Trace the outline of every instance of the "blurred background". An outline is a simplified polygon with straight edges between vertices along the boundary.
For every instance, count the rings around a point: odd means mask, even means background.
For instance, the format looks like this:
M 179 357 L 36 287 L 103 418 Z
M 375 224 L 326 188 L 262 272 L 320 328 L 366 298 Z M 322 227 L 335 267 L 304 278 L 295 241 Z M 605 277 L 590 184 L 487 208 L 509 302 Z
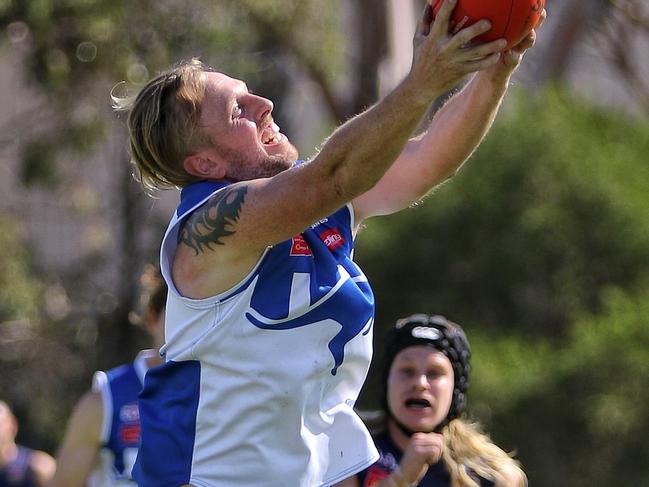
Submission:
M 474 366 L 469 400 L 471 413 L 504 449 L 516 451 L 534 487 L 649 486 L 649 297 L 649 0 L 547 0 L 548 19 L 515 79 L 494 129 L 459 175 L 436 190 L 425 203 L 391 217 L 369 221 L 357 240 L 357 259 L 369 277 L 377 296 L 376 347 L 380 351 L 382 334 L 398 318 L 415 312 L 440 313 L 464 326 L 473 345 Z M 55 453 L 73 403 L 89 386 L 92 373 L 130 360 L 146 339 L 138 326 L 140 275 L 146 262 L 156 262 L 159 242 L 178 195 L 174 190 L 147 197 L 130 177 L 124 117 L 111 112 L 112 88 L 134 93 L 145 81 L 175 61 L 196 56 L 221 71 L 246 80 L 252 90 L 274 100 L 276 119 L 307 159 L 338 124 L 369 105 L 397 83 L 409 69 L 412 35 L 424 1 L 414 0 L 0 0 L 0 397 L 13 405 L 22 425 L 18 442 Z M 372 373 L 358 405 L 368 410 L 376 406 L 378 381 Z

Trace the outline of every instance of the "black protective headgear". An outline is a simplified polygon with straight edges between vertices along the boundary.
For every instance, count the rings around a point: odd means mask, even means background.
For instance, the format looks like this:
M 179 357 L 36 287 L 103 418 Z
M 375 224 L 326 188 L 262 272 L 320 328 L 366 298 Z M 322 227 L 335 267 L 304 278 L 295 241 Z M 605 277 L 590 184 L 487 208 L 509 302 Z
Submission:
M 452 365 L 454 373 L 454 386 L 452 402 L 447 417 L 435 430 L 439 431 L 450 421 L 458 417 L 465 411 L 467 402 L 466 393 L 469 384 L 470 362 L 471 353 L 467 338 L 463 330 L 459 325 L 448 320 L 443 316 L 437 315 L 415 314 L 408 317 L 398 320 L 395 325 L 388 333 L 385 338 L 383 382 L 384 388 L 384 406 L 387 414 L 392 415 L 387 403 L 387 380 L 393 360 L 400 351 L 408 347 L 419 345 L 429 346 L 441 352 L 448 358 Z M 403 431 L 409 434 L 413 432 Z

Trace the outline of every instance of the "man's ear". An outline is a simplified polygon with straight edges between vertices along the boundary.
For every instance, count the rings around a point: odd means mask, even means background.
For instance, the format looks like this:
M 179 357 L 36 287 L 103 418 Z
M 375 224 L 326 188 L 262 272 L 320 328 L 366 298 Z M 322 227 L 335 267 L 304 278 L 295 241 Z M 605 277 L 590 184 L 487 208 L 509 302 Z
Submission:
M 183 167 L 186 172 L 201 179 L 218 180 L 225 178 L 225 170 L 224 163 L 205 151 L 203 151 L 187 156 L 183 161 Z

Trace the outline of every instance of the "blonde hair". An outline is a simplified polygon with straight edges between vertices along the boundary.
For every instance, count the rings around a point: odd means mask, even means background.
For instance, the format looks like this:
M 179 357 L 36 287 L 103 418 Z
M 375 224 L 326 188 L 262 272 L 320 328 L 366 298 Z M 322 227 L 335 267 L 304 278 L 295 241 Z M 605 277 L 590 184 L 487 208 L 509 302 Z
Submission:
M 113 108 L 119 111 L 129 111 L 127 122 L 129 133 L 129 149 L 135 177 L 148 190 L 181 187 L 198 179 L 184 171 L 183 162 L 186 156 L 202 148 L 209 146 L 209 139 L 198 127 L 205 90 L 205 74 L 208 70 L 199 59 L 195 58 L 177 65 L 150 80 L 136 96 L 120 98 L 111 93 Z
M 501 487 L 509 485 L 506 479 L 514 476 L 520 479 L 515 487 L 527 487 L 527 478 L 518 462 L 492 442 L 490 438 L 481 431 L 478 425 L 458 418 L 451 421 L 442 431 L 444 442 L 443 459 L 451 476 L 452 482 L 452 487 L 480 487 L 478 483 L 469 476 L 469 471 L 473 471 L 478 475 L 495 483 L 495 487 Z

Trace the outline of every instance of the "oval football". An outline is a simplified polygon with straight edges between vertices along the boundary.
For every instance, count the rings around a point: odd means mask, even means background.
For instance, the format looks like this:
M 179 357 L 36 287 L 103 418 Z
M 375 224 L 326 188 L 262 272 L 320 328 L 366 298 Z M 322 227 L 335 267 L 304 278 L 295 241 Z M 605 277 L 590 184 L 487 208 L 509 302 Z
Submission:
M 507 39 L 507 47 L 509 48 L 519 43 L 539 22 L 544 6 L 544 0 L 458 0 L 451 19 L 451 31 L 455 32 L 482 19 L 487 19 L 491 21 L 492 29 L 474 39 L 479 42 L 487 42 L 501 38 Z M 442 0 L 432 0 L 431 5 L 436 16 L 442 5 Z

